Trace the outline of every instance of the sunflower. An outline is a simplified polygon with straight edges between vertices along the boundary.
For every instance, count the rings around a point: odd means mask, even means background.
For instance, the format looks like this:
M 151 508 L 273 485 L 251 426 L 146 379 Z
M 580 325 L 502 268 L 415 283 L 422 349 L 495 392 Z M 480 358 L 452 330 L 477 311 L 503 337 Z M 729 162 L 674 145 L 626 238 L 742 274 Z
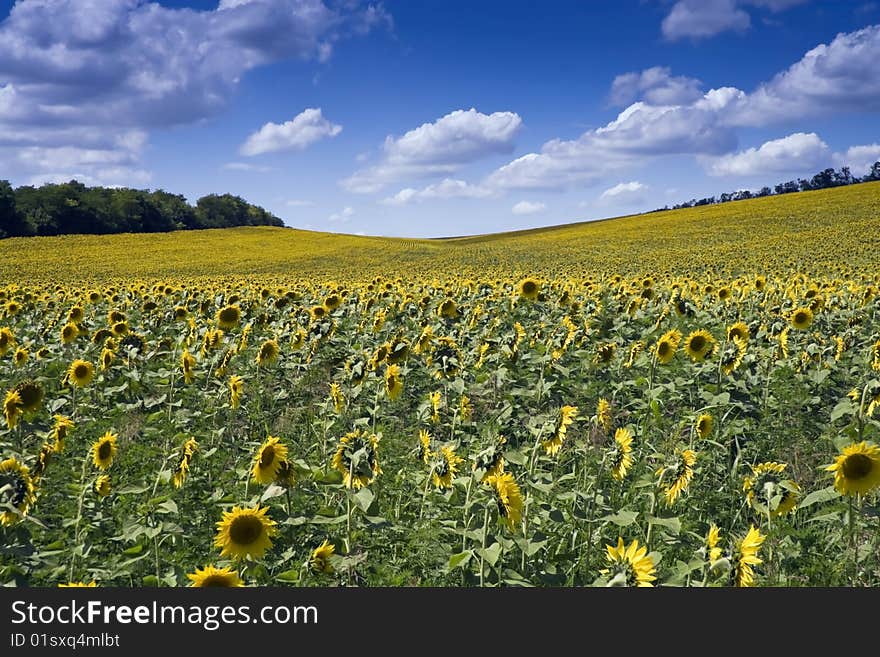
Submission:
M 767 281 L 765 276 L 760 275 L 755 278 L 753 284 L 755 289 L 759 291 L 763 291 L 766 286 Z
M 71 323 L 66 323 L 62 328 L 60 336 L 62 344 L 69 344 L 74 341 L 79 334 L 79 329 L 75 324 Z
M 706 537 L 707 556 L 710 564 L 718 560 L 721 556 L 722 550 L 718 545 L 720 541 L 720 530 L 714 523 L 711 524 Z
M 323 305 L 327 312 L 329 313 L 337 309 L 342 304 L 342 299 L 339 294 L 334 293 L 327 296 L 324 300 Z
M 19 347 L 15 352 L 13 358 L 13 362 L 16 367 L 22 367 L 27 361 L 29 357 L 29 351 L 23 347 Z
M 175 488 L 181 488 L 188 474 L 189 468 L 195 453 L 199 447 L 197 441 L 191 437 L 186 442 L 183 447 L 181 458 L 172 478 L 172 482 Z
M 510 531 L 514 531 L 521 521 L 523 505 L 523 501 L 520 489 L 511 473 L 503 472 L 496 475 L 487 475 L 483 481 L 492 488 L 497 506 L 500 520 L 504 522 Z
M 618 481 L 622 481 L 626 475 L 633 462 L 631 454 L 633 437 L 629 430 L 625 427 L 616 429 L 614 437 L 614 451 L 611 458 L 611 469 L 612 477 Z
M 532 301 L 538 299 L 541 285 L 535 278 L 527 277 L 519 281 L 516 288 L 520 298 L 526 299 Z
M 414 350 L 416 354 L 429 353 L 432 347 L 433 335 L 433 330 L 431 326 L 425 326 L 416 342 Z
M 217 522 L 217 533 L 214 540 L 214 545 L 221 549 L 221 556 L 229 556 L 240 559 L 245 557 L 258 558 L 262 557 L 268 548 L 272 547 L 271 537 L 277 533 L 276 522 L 267 517 L 268 507 L 248 508 L 235 506 L 231 511 L 224 511 L 222 520 Z
M 330 398 L 336 413 L 341 413 L 345 404 L 345 399 L 340 386 L 338 383 L 330 383 Z
M 187 350 L 185 349 L 181 356 L 181 366 L 184 377 L 184 383 L 188 385 L 193 383 L 195 378 L 195 374 L 194 370 L 196 363 L 195 357 Z
M 91 362 L 79 359 L 75 359 L 67 371 L 67 380 L 75 386 L 80 388 L 88 386 L 93 380 L 95 371 L 94 366 Z
M 737 339 L 748 341 L 750 335 L 750 331 L 748 325 L 740 321 L 728 327 L 726 335 L 727 335 L 727 340 L 732 342 Z
M 484 472 L 480 482 L 485 483 L 487 477 L 496 476 L 504 472 L 505 464 L 503 454 L 503 448 L 506 443 L 506 439 L 502 436 L 499 436 L 496 442 L 478 454 L 473 467 Z
M 750 587 L 754 585 L 754 572 L 751 566 L 760 565 L 762 561 L 757 555 L 766 537 L 755 527 L 751 526 L 746 536 L 737 543 L 735 559 L 735 567 L 732 572 L 733 582 L 737 587 Z
M 291 349 L 296 350 L 300 349 L 305 343 L 306 338 L 307 334 L 305 330 L 299 327 L 294 333 L 290 343 Z
M 280 439 L 276 437 L 268 436 L 266 440 L 258 450 L 254 457 L 254 461 L 251 472 L 254 481 L 261 484 L 267 484 L 272 483 L 275 479 L 281 462 L 286 460 L 288 452 L 287 447 L 280 443 Z
M 452 488 L 452 483 L 458 471 L 459 465 L 464 462 L 464 459 L 458 456 L 453 449 L 444 445 L 436 455 L 437 459 L 432 468 L 432 481 L 435 488 L 442 489 Z
M 385 381 L 386 391 L 390 400 L 394 401 L 399 397 L 403 390 L 403 380 L 400 372 L 400 368 L 396 365 L 390 365 L 386 368 L 385 375 Z
M 117 452 L 117 435 L 107 431 L 101 438 L 94 442 L 91 449 L 94 465 L 102 470 L 106 470 L 110 467 Z
M 454 300 L 449 298 L 441 302 L 439 306 L 438 305 L 437 313 L 440 317 L 450 319 L 458 318 L 460 313 Z
M 331 461 L 331 466 L 342 474 L 344 484 L 348 487 L 360 488 L 373 482 L 381 471 L 378 460 L 378 449 L 379 437 L 374 434 L 369 434 L 359 429 L 348 433 L 340 438 L 338 448 Z
M 230 376 L 228 384 L 230 392 L 230 403 L 232 408 L 236 409 L 239 407 L 244 388 L 244 380 L 239 376 L 234 375 Z
M 437 338 L 431 355 L 427 361 L 434 366 L 433 376 L 438 379 L 445 378 L 450 379 L 458 373 L 461 367 L 462 359 L 459 349 L 454 339 L 450 337 L 443 336 Z
M 659 469 L 656 473 L 660 478 L 661 483 L 665 474 L 670 471 L 672 472 L 672 481 L 664 491 L 665 502 L 669 506 L 673 505 L 679 496 L 686 491 L 693 476 L 693 466 L 696 460 L 696 453 L 691 450 L 683 450 L 677 462 L 674 466 Z
M 58 584 L 58 588 L 92 588 L 97 587 L 97 583 L 94 581 L 88 583 L 80 582 L 71 582 L 64 584 Z
M 741 365 L 747 350 L 747 344 L 746 340 L 735 337 L 732 342 L 728 342 L 725 346 L 720 357 L 720 363 L 721 369 L 725 375 L 729 375 Z
M 792 327 L 802 330 L 807 328 L 812 324 L 814 316 L 810 307 L 802 307 L 791 312 L 790 319 Z
M 613 424 L 612 411 L 610 402 L 604 398 L 600 398 L 597 404 L 596 416 L 598 425 L 601 427 L 606 434 L 610 432 Z
M 417 459 L 428 465 L 431 459 L 434 455 L 430 448 L 432 438 L 429 432 L 423 429 L 419 429 L 419 442 L 417 454 Z
M 14 429 L 18 424 L 19 419 L 23 412 L 23 403 L 19 393 L 15 390 L 11 390 L 7 392 L 4 400 L 3 409 L 5 420 L 9 429 Z
M 617 344 L 613 342 L 608 342 L 597 345 L 596 349 L 596 353 L 592 361 L 596 364 L 608 363 L 612 360 L 616 352 Z
M 787 514 L 795 507 L 800 488 L 795 482 L 782 477 L 787 466 L 783 463 L 771 462 L 764 462 L 752 467 L 752 475 L 745 477 L 743 488 L 747 495 L 747 501 L 752 508 L 762 513 L 770 512 L 771 517 L 776 517 Z
M 866 494 L 880 486 L 880 448 L 863 440 L 862 442 L 845 447 L 842 452 L 836 459 L 835 463 L 826 467 L 824 470 L 835 473 L 834 486 L 842 495 Z
M 111 330 L 112 334 L 118 337 L 124 336 L 128 335 L 131 331 L 129 326 L 126 321 L 122 321 L 116 323 L 112 325 Z
M 173 310 L 173 315 L 176 320 L 184 320 L 188 318 L 189 313 L 188 309 L 184 306 L 175 306 Z
M 701 439 L 706 439 L 711 435 L 714 425 L 714 420 L 712 414 L 701 414 L 697 419 L 694 426 L 695 431 Z
M 16 345 L 16 340 L 13 333 L 9 327 L 0 328 L 0 356 L 4 356 L 10 348 Z
M 107 319 L 107 323 L 111 326 L 117 323 L 126 321 L 126 315 L 120 311 L 115 309 L 108 312 Z
M 241 318 L 241 311 L 238 305 L 229 305 L 217 311 L 216 317 L 217 325 L 222 329 L 228 330 L 234 328 L 240 324 Z
M 37 460 L 30 474 L 34 483 L 37 484 L 47 468 L 52 456 L 54 453 L 53 445 L 47 442 L 42 445 L 38 455 Z
M 101 475 L 94 481 L 94 489 L 97 495 L 102 498 L 111 494 L 111 481 L 109 475 Z
M 310 308 L 309 312 L 312 322 L 318 321 L 324 318 L 327 314 L 327 310 L 321 305 L 315 305 Z
M 202 354 L 218 349 L 222 344 L 224 332 L 220 328 L 216 329 L 208 329 L 205 333 L 203 337 L 202 349 L 201 350 Z
M 273 339 L 263 342 L 256 357 L 256 361 L 259 367 L 264 367 L 271 364 L 277 360 L 279 353 L 279 346 L 277 341 Z
M 880 372 L 880 340 L 879 340 L 873 344 L 871 348 L 871 361 L 872 369 L 876 371 Z
M 713 336 L 707 330 L 702 329 L 691 332 L 685 339 L 684 349 L 688 356 L 695 362 L 700 362 L 712 351 L 715 343 Z
M 51 433 L 51 437 L 53 442 L 53 448 L 56 453 L 63 451 L 64 443 L 65 439 L 74 428 L 74 424 L 68 417 L 56 414 L 54 417 L 55 422 Z
M 643 341 L 640 340 L 635 342 L 630 346 L 628 359 L 624 365 L 624 367 L 628 368 L 632 367 L 636 359 L 639 355 L 644 350 L 645 346 Z
M 434 391 L 429 394 L 429 399 L 432 413 L 431 418 L 433 423 L 435 424 L 439 423 L 440 419 L 439 413 L 441 406 L 442 396 L 440 391 Z
M 572 424 L 578 413 L 578 408 L 573 406 L 563 406 L 560 410 L 553 437 L 549 439 L 541 441 L 547 455 L 555 456 L 559 451 L 564 441 L 568 427 Z
M 616 571 L 609 585 L 616 585 L 646 587 L 653 587 L 652 582 L 656 580 L 656 570 L 652 559 L 647 552 L 647 546 L 639 547 L 638 539 L 634 539 L 628 547 L 624 544 L 623 538 L 619 537 L 617 546 L 606 545 L 607 558 L 611 568 L 605 570 L 602 574 L 609 574 Z
M 192 581 L 191 587 L 243 587 L 244 583 L 239 577 L 237 572 L 227 567 L 217 568 L 211 564 L 202 569 L 196 569 L 195 573 L 185 575 Z
M 14 456 L 0 462 L 0 503 L 14 507 L 19 513 L 9 510 L 0 512 L 0 525 L 12 525 L 28 513 L 29 508 L 35 502 L 35 487 L 27 466 L 21 463 Z
M 309 559 L 309 566 L 313 571 L 326 574 L 332 574 L 334 570 L 331 560 L 335 552 L 335 546 L 325 539 L 322 544 L 313 550 Z
M 673 329 L 665 333 L 658 341 L 655 346 L 656 360 L 662 364 L 666 364 L 672 361 L 678 348 L 682 335 L 678 330 Z

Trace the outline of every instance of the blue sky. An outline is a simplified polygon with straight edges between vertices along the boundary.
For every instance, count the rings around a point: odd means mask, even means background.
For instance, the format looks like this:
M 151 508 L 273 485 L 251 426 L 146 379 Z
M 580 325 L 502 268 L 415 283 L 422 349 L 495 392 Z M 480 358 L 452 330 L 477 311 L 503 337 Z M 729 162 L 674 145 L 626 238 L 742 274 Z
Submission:
M 203 194 L 233 192 L 272 211 L 291 226 L 336 232 L 425 237 L 482 233 L 628 214 L 705 196 L 807 176 L 824 167 L 849 165 L 857 175 L 880 156 L 880 2 L 797 0 L 647 0 L 530 2 L 366 0 L 25 0 L 0 2 L 0 176 L 17 185 L 78 179 L 86 183 L 165 189 L 194 200 Z

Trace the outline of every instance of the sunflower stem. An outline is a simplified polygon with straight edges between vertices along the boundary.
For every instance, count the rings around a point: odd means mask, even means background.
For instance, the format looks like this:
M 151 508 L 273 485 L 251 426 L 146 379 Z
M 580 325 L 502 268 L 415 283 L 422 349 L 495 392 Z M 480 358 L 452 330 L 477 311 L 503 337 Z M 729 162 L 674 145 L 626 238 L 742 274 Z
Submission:
M 489 507 L 485 506 L 484 513 L 483 526 L 480 557 L 480 563 L 479 586 L 484 588 L 484 570 L 485 560 L 484 555 L 485 551 L 488 529 Z
M 85 481 L 88 459 L 88 455 L 83 458 L 81 471 L 80 484 L 80 494 L 78 502 L 78 509 L 74 527 L 74 539 L 73 541 L 74 547 L 71 553 L 71 561 L 69 569 L 69 574 L 68 581 L 72 583 L 76 559 L 76 548 L 79 544 L 79 534 L 78 536 L 79 527 L 82 516 L 82 512 L 85 494 Z

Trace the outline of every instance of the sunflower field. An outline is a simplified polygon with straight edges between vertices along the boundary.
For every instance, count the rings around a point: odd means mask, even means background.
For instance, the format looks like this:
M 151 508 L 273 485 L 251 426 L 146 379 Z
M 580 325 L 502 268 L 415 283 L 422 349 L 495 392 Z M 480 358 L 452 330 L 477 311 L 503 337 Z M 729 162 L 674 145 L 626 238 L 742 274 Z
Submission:
M 14 586 L 879 586 L 880 573 L 880 182 L 843 188 L 516 233 L 443 240 L 368 238 L 272 228 L 243 228 L 176 234 L 10 239 L 0 241 L 0 585 Z

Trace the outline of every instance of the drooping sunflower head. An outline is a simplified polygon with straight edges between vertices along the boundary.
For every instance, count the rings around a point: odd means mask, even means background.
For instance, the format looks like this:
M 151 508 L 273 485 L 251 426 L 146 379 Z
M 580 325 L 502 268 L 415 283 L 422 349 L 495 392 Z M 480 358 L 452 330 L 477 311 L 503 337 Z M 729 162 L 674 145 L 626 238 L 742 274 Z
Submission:
M 443 336 L 437 338 L 430 359 L 429 359 L 433 367 L 433 373 L 436 378 L 444 378 L 449 379 L 455 376 L 460 370 L 462 363 L 462 357 L 459 349 L 454 339 L 450 337 Z
M 709 528 L 706 539 L 707 556 L 710 563 L 715 562 L 721 556 L 722 550 L 719 546 L 720 540 L 720 530 L 713 522 Z
M 715 342 L 714 337 L 707 331 L 702 329 L 690 333 L 685 340 L 684 349 L 687 354 L 693 361 L 698 362 L 703 360 L 713 349 Z
M 737 542 L 733 568 L 731 574 L 734 585 L 738 587 L 749 587 L 754 586 L 754 571 L 752 566 L 759 565 L 763 562 L 758 556 L 761 547 L 766 538 L 757 528 L 751 526 L 746 536 Z
M 725 375 L 729 375 L 739 367 L 742 363 L 747 350 L 747 342 L 743 339 L 735 337 L 732 342 L 728 342 L 724 347 L 720 356 L 720 366 Z
M 256 360 L 259 367 L 264 367 L 274 362 L 278 358 L 279 352 L 279 346 L 276 340 L 273 339 L 264 341 L 261 346 L 257 355 Z
M 332 558 L 335 553 L 335 546 L 326 539 L 322 543 L 322 544 L 313 550 L 309 559 L 309 566 L 315 572 L 327 574 L 331 574 L 335 571 L 332 562 Z
M 217 325 L 222 329 L 228 330 L 234 328 L 240 324 L 241 320 L 241 311 L 238 305 L 227 305 L 227 306 L 218 310 L 216 317 Z
M 244 388 L 244 381 L 241 376 L 231 375 L 228 383 L 230 392 L 230 404 L 233 409 L 237 409 L 239 407 Z
M 426 464 L 429 464 L 434 455 L 431 449 L 431 442 L 432 438 L 429 432 L 423 429 L 420 429 L 418 438 L 419 442 L 417 449 L 417 459 Z
M 106 470 L 110 467 L 117 452 L 117 443 L 118 435 L 108 431 L 103 436 L 94 442 L 91 448 L 94 465 L 102 470 Z
M 460 314 L 456 303 L 452 298 L 446 298 L 438 307 L 437 312 L 440 317 L 451 319 L 457 318 Z
M 610 577 L 609 585 L 651 587 L 656 579 L 656 569 L 652 558 L 648 555 L 647 546 L 640 546 L 636 538 L 627 547 L 620 536 L 616 546 L 606 545 L 606 556 L 610 567 L 602 572 Z
M 358 429 L 344 435 L 340 438 L 338 448 L 331 461 L 331 466 L 343 475 L 343 483 L 348 487 L 360 488 L 373 482 L 381 472 L 378 459 L 378 450 L 379 436 Z
M 740 321 L 728 327 L 727 332 L 727 340 L 730 341 L 737 339 L 748 341 L 750 337 L 750 331 L 748 325 L 744 322 Z
M 485 483 L 487 478 L 491 476 L 496 476 L 504 472 L 505 463 L 503 454 L 503 450 L 506 440 L 503 436 L 499 436 L 495 442 L 477 455 L 474 464 L 474 469 L 483 471 L 481 482 Z
M 499 519 L 507 526 L 510 531 L 515 531 L 522 518 L 523 500 L 520 489 L 511 473 L 503 472 L 496 475 L 487 475 L 483 480 L 492 490 L 499 514 Z
M 5 420 L 9 429 L 14 429 L 18 424 L 19 419 L 23 412 L 23 403 L 19 393 L 15 390 L 9 390 L 4 398 L 3 411 Z
M 809 328 L 813 321 L 814 317 L 813 312 L 810 307 L 801 307 L 791 312 L 790 319 L 792 327 L 801 330 Z
M 706 439 L 711 435 L 714 425 L 714 420 L 712 414 L 704 413 L 698 417 L 695 423 L 694 428 L 698 436 L 702 439 Z
M 526 277 L 517 282 L 516 290 L 520 298 L 526 299 L 532 301 L 538 299 L 541 289 L 541 284 L 537 279 L 530 277 Z
M 435 455 L 436 459 L 432 466 L 432 481 L 435 488 L 440 489 L 447 489 L 452 487 L 452 483 L 458 471 L 460 465 L 465 460 L 456 454 L 453 448 L 444 445 Z
M 613 425 L 612 408 L 610 402 L 604 398 L 600 398 L 597 404 L 596 417 L 598 424 L 606 434 L 610 432 Z
M 386 368 L 385 375 L 385 381 L 386 391 L 390 400 L 394 401 L 399 397 L 402 392 L 404 387 L 403 380 L 400 369 L 397 365 L 390 365 Z
M 29 472 L 29 468 L 13 457 L 0 461 L 0 502 L 3 506 L 10 505 L 17 511 L 7 510 L 0 511 L 0 525 L 8 526 L 17 522 L 28 513 L 30 506 L 34 503 L 36 489 Z
M 244 585 L 237 572 L 227 567 L 217 568 L 212 564 L 202 569 L 196 569 L 195 573 L 187 573 L 187 578 L 191 580 L 191 587 L 243 587 Z
M 248 557 L 256 559 L 261 558 L 272 545 L 271 537 L 277 533 L 276 522 L 267 516 L 268 507 L 261 507 L 249 508 L 236 506 L 230 511 L 224 511 L 222 520 L 217 522 L 217 533 L 214 540 L 214 545 L 221 549 L 221 556 L 230 556 L 237 559 L 242 559 Z
M 91 362 L 79 359 L 75 359 L 67 371 L 67 377 L 71 384 L 80 388 L 87 386 L 92 382 L 95 373 L 94 366 Z
M 773 462 L 764 462 L 752 467 L 752 475 L 745 477 L 743 487 L 749 505 L 758 512 L 764 514 L 769 512 L 771 517 L 776 517 L 786 514 L 795 508 L 800 488 L 795 482 L 785 478 L 784 473 L 787 466 L 783 463 Z
M 655 354 L 658 362 L 662 364 L 666 364 L 672 361 L 678 348 L 682 335 L 678 330 L 674 329 L 665 333 L 657 342 L 655 346 Z
M 69 434 L 74 428 L 74 424 L 68 417 L 56 414 L 54 417 L 55 422 L 52 430 L 51 437 L 53 441 L 53 448 L 56 453 L 60 453 L 63 449 L 65 440 Z
M 278 470 L 282 462 L 286 461 L 288 453 L 287 447 L 280 443 L 280 438 L 276 437 L 268 436 L 256 453 L 254 457 L 254 462 L 252 468 L 252 477 L 255 482 L 262 484 L 268 484 L 273 482 L 277 476 Z
M 845 495 L 867 494 L 880 486 L 880 448 L 866 441 L 846 446 L 833 463 L 824 469 L 835 474 L 834 485 L 838 492 Z
M 567 429 L 573 422 L 577 416 L 578 412 L 578 408 L 574 406 L 567 405 L 560 408 L 553 436 L 541 442 L 548 455 L 554 456 L 558 453 L 566 437 Z
M 101 475 L 94 481 L 94 490 L 97 495 L 102 498 L 109 496 L 111 492 L 112 488 L 110 477 L 107 475 Z
M 665 500 L 667 506 L 672 506 L 681 494 L 686 491 L 693 476 L 693 466 L 696 461 L 696 453 L 688 449 L 681 451 L 673 465 L 658 469 L 657 474 L 659 475 L 661 484 L 666 476 L 669 475 L 669 482 L 663 492 Z
M 8 350 L 16 344 L 16 340 L 13 333 L 9 327 L 0 328 L 0 356 L 5 355 Z
M 339 383 L 330 383 L 329 389 L 330 395 L 330 400 L 333 405 L 335 412 L 340 413 L 344 409 L 345 403 L 345 398 Z
M 631 433 L 628 428 L 622 427 L 616 430 L 614 437 L 614 445 L 610 463 L 612 476 L 616 481 L 622 481 L 625 477 L 633 462 L 632 455 L 632 446 L 633 438 Z

